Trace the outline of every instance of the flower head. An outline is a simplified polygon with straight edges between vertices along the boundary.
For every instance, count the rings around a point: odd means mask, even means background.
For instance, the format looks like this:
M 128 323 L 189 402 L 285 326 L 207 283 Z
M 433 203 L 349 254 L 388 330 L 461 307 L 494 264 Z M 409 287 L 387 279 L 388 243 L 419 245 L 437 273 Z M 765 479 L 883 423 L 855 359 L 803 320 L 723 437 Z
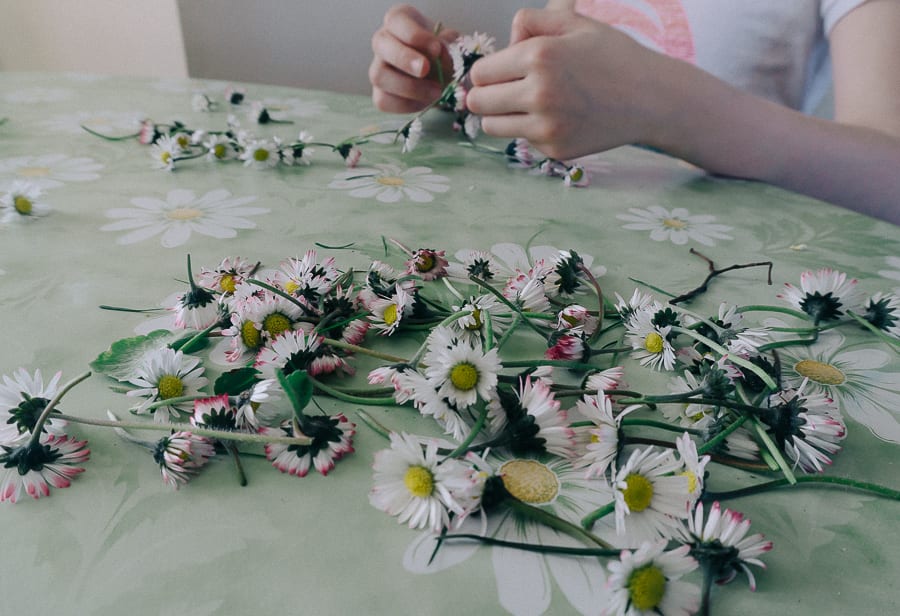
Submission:
M 69 486 L 73 477 L 85 470 L 75 465 L 85 462 L 89 457 L 90 452 L 85 441 L 77 441 L 68 436 L 59 436 L 51 434 L 42 434 L 38 443 L 19 446 L 0 445 L 0 472 L 2 476 L 0 483 L 0 502 L 5 501 L 16 502 L 20 496 L 23 489 L 35 499 L 49 495 L 51 487 L 64 488 Z
M 809 315 L 816 324 L 825 321 L 835 320 L 844 315 L 847 310 L 858 311 L 862 301 L 860 291 L 856 288 L 857 279 L 847 279 L 846 274 L 824 267 L 816 272 L 806 271 L 801 274 L 799 289 L 790 283 L 785 283 L 783 292 L 776 296 Z
M 166 484 L 176 489 L 181 485 L 185 484 L 216 454 L 212 441 L 204 437 L 198 436 L 186 431 L 177 431 L 158 440 L 153 451 L 153 457 L 159 466 L 163 480 Z
M 150 153 L 153 160 L 155 168 L 171 171 L 175 169 L 175 163 L 183 151 L 182 147 L 177 140 L 170 135 L 160 135 L 152 144 Z
M 184 411 L 191 407 L 191 403 L 184 400 L 197 397 L 209 380 L 203 375 L 204 369 L 199 358 L 185 355 L 168 347 L 163 347 L 148 354 L 129 381 L 139 388 L 128 392 L 127 396 L 144 397 L 144 402 L 138 407 L 138 412 L 145 411 L 152 403 L 159 402 L 164 403 L 152 409 L 155 421 L 164 422 L 171 417 L 177 417 L 179 411 Z M 174 400 L 169 404 L 165 404 L 166 400 Z
M 696 612 L 700 603 L 700 590 L 696 585 L 680 581 L 681 577 L 697 568 L 698 562 L 689 555 L 690 546 L 683 545 L 666 553 L 666 541 L 645 542 L 635 551 L 623 550 L 618 561 L 611 562 L 608 566 L 610 573 L 607 583 L 612 595 L 604 614 L 620 616 L 648 616 L 652 614 L 685 615 Z
M 479 398 L 485 402 L 491 398 L 497 384 L 497 375 L 501 367 L 499 357 L 496 349 L 485 351 L 478 345 L 474 346 L 465 341 L 456 341 L 451 345 L 431 344 L 424 360 L 427 367 L 425 375 L 438 391 L 439 397 L 447 399 L 459 408 L 465 408 L 474 405 Z
M 421 248 L 415 251 L 406 263 L 406 273 L 419 276 L 426 281 L 438 279 L 447 275 L 448 262 L 445 256 L 445 251 L 439 250 Z
M 284 420 L 278 429 L 264 427 L 260 430 L 261 434 L 283 435 L 293 437 L 309 437 L 313 441 L 308 445 L 290 445 L 278 443 L 270 443 L 265 446 L 266 457 L 282 472 L 304 478 L 312 465 L 321 475 L 327 475 L 334 467 L 336 462 L 345 455 L 353 452 L 352 439 L 355 433 L 355 424 L 351 423 L 343 414 L 340 413 L 332 417 L 322 416 L 306 416 L 301 425 L 295 424 L 294 420 Z
M 896 338 L 900 338 L 900 298 L 893 294 L 883 294 L 880 291 L 870 298 L 867 304 L 865 304 L 862 316 L 865 320 L 878 329 L 883 331 Z
M 0 445 L 21 443 L 24 439 L 29 438 L 46 406 L 57 393 L 61 372 L 57 372 L 45 385 L 40 369 L 36 369 L 32 376 L 25 369 L 20 367 L 11 376 L 3 375 L 3 382 L 0 386 Z M 67 423 L 51 416 L 43 425 L 42 430 L 47 433 L 62 437 Z

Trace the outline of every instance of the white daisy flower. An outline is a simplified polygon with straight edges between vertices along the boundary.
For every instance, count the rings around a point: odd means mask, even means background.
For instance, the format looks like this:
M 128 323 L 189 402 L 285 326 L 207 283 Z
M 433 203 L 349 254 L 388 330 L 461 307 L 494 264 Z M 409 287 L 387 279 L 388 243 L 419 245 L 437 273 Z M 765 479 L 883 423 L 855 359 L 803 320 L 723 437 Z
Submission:
M 603 614 L 613 616 L 649 616 L 662 613 L 667 616 L 685 616 L 696 612 L 700 606 L 700 589 L 696 585 L 680 581 L 681 577 L 697 568 L 698 562 L 689 555 L 690 546 L 683 545 L 666 553 L 666 541 L 645 542 L 635 551 L 623 550 L 619 560 L 608 564 L 610 575 L 608 582 L 612 594 L 610 604 L 604 609 Z
M 423 133 L 423 126 L 421 120 L 417 117 L 401 129 L 399 135 L 403 143 L 401 153 L 407 153 L 413 151 L 420 140 Z
M 152 158 L 154 168 L 170 171 L 174 170 L 176 161 L 183 152 L 183 148 L 179 141 L 170 135 L 162 135 L 153 142 L 150 149 L 150 157 Z
M 714 223 L 717 217 L 710 215 L 691 215 L 686 208 L 675 208 L 670 211 L 660 206 L 656 205 L 645 209 L 639 208 L 629 208 L 629 214 L 621 214 L 616 217 L 629 224 L 622 225 L 625 230 L 650 231 L 650 238 L 655 241 L 670 241 L 677 245 L 683 245 L 691 240 L 707 246 L 715 246 L 717 240 L 733 240 L 732 236 L 728 234 L 732 227 Z
M 203 375 L 204 369 L 199 358 L 184 355 L 181 351 L 176 351 L 168 347 L 163 347 L 148 354 L 129 382 L 140 388 L 128 391 L 126 395 L 145 398 L 136 411 L 143 413 L 150 404 L 171 399 L 195 398 L 201 395 L 201 389 L 207 385 L 208 379 Z M 165 422 L 178 416 L 179 411 L 187 411 L 193 408 L 193 401 L 178 401 L 171 404 L 160 406 L 152 410 L 155 421 Z
M 576 455 L 572 461 L 573 468 L 584 469 L 585 477 L 605 477 L 608 468 L 614 468 L 619 449 L 619 428 L 622 414 L 617 418 L 613 416 L 611 399 L 601 392 L 593 396 L 585 396 L 576 403 L 576 411 L 595 425 L 573 428 L 576 446 Z
M 660 451 L 652 446 L 642 450 L 635 450 L 625 465 L 617 472 L 614 482 L 616 532 L 629 546 L 637 546 L 643 542 L 673 537 L 680 520 L 687 516 L 689 499 L 689 478 L 678 474 L 684 469 L 683 464 L 669 451 Z
M 234 148 L 232 141 L 227 136 L 219 134 L 210 134 L 202 144 L 207 153 L 205 157 L 207 161 L 216 162 L 233 159 L 237 156 L 237 152 Z
M 533 380 L 529 377 L 522 380 L 516 393 L 517 401 L 516 408 L 509 408 L 510 404 L 501 398 L 509 426 L 513 434 L 513 441 L 507 446 L 515 453 L 526 453 L 547 452 L 567 459 L 574 457 L 575 437 L 573 429 L 569 427 L 568 413 L 560 408 L 560 403 L 555 397 L 548 384 L 542 380 Z
M 243 151 L 239 154 L 239 159 L 244 161 L 244 167 L 252 167 L 258 169 L 272 168 L 278 165 L 280 161 L 280 157 L 278 144 L 274 140 L 268 139 L 252 139 L 245 144 Z
M 192 190 L 176 189 L 168 192 L 164 200 L 154 197 L 137 197 L 130 200 L 134 208 L 114 208 L 106 211 L 106 217 L 117 220 L 100 228 L 104 231 L 128 231 L 117 239 L 117 243 L 126 245 L 143 241 L 156 236 L 161 236 L 161 246 L 172 248 L 186 244 L 193 232 L 219 239 L 236 238 L 238 229 L 251 229 L 257 226 L 248 217 L 269 213 L 269 209 L 245 206 L 256 200 L 256 196 L 234 197 L 225 189 L 212 190 L 199 197 Z
M 340 370 L 351 375 L 353 370 L 344 359 L 334 354 L 328 349 L 322 346 L 323 336 L 300 329 L 283 332 L 258 353 L 254 366 L 259 370 L 265 378 L 276 378 L 277 371 L 281 370 L 286 375 L 298 370 L 307 370 L 311 376 L 330 373 Z
M 692 549 L 700 548 L 703 552 L 711 554 L 717 567 L 712 573 L 719 584 L 730 583 L 741 571 L 747 576 L 751 590 L 756 591 L 756 579 L 747 565 L 753 565 L 765 569 L 766 565 L 758 557 L 772 549 L 773 543 L 767 540 L 759 533 L 747 536 L 750 526 L 750 521 L 740 513 L 726 508 L 723 512 L 718 502 L 713 503 L 708 517 L 704 522 L 704 503 L 697 501 L 693 515 L 687 517 L 687 527 L 683 533 L 683 540 L 691 545 Z
M 226 431 L 236 431 L 238 428 L 236 408 L 232 406 L 230 398 L 226 393 L 193 400 L 193 412 L 190 418 L 190 423 L 197 427 Z
M 279 400 L 279 390 L 276 379 L 264 379 L 253 384 L 251 388 L 240 393 L 234 405 L 236 412 L 236 422 L 239 430 L 255 431 L 259 430 L 259 409 L 264 404 Z
M 414 300 L 413 296 L 405 291 L 402 287 L 397 287 L 393 297 L 376 299 L 370 309 L 372 313 L 369 317 L 373 328 L 379 331 L 380 335 L 389 336 L 397 331 L 405 315 L 411 312 Z
M 626 301 L 617 293 L 615 293 L 616 301 L 615 307 L 620 317 L 623 321 L 627 321 L 636 312 L 646 310 L 653 306 L 655 302 L 651 295 L 641 293 L 639 289 L 635 289 L 630 299 Z
M 26 181 L 17 181 L 12 183 L 6 191 L 0 198 L 0 224 L 8 223 L 28 219 L 26 218 L 45 216 L 50 212 L 51 208 L 40 201 L 42 191 L 38 184 Z
M 847 279 L 846 274 L 824 267 L 816 272 L 805 271 L 800 275 L 800 289 L 790 283 L 786 283 L 782 292 L 776 295 L 796 309 L 806 313 L 817 323 L 838 319 L 849 310 L 859 313 L 862 305 L 863 298 L 860 290 L 856 288 L 858 281 L 854 279 Z
M 450 435 L 457 441 L 462 441 L 467 437 L 471 429 L 455 406 L 445 397 L 439 395 L 438 390 L 434 384 L 418 371 L 410 369 L 406 369 L 392 377 L 392 383 L 395 389 L 395 399 L 400 405 L 410 400 L 423 416 L 430 416 L 439 424 L 446 434 Z
M 324 476 L 334 469 L 335 463 L 345 455 L 353 452 L 352 439 L 355 433 L 355 424 L 351 423 L 341 412 L 333 416 L 311 416 L 306 418 L 302 427 L 296 426 L 293 420 L 282 421 L 278 429 L 264 427 L 260 430 L 260 434 L 295 437 L 310 437 L 313 441 L 308 445 L 293 445 L 270 443 L 265 445 L 266 458 L 272 461 L 273 466 L 282 472 L 299 477 L 306 477 L 311 466 Z
M 0 159 L 0 187 L 5 186 L 15 180 L 26 180 L 36 185 L 42 190 L 46 190 L 62 186 L 68 182 L 80 182 L 96 180 L 101 176 L 96 172 L 103 169 L 103 165 L 90 158 L 84 157 L 72 158 L 62 154 L 49 154 L 37 156 L 28 156 Z
M 475 404 L 479 398 L 484 401 L 490 400 L 497 385 L 497 376 L 502 366 L 496 349 L 491 349 L 485 352 L 478 346 L 474 347 L 467 342 L 459 341 L 449 348 L 435 345 L 431 345 L 423 360 L 426 366 L 425 375 L 438 391 L 439 397 L 447 399 L 458 408 L 466 408 Z
M 483 33 L 475 32 L 471 35 L 462 35 L 449 45 L 449 50 L 454 69 L 454 80 L 459 81 L 466 75 L 474 62 L 485 55 L 494 52 L 495 39 Z
M 231 349 L 225 356 L 229 362 L 243 361 L 249 353 L 257 353 L 268 341 L 273 340 L 283 333 L 304 326 L 298 320 L 303 314 L 301 308 L 294 303 L 283 297 L 266 292 L 258 295 L 253 295 L 235 303 L 234 309 L 231 314 L 231 327 L 222 330 L 222 335 L 231 341 Z
M 436 532 L 449 525 L 449 513 L 462 514 L 464 510 L 454 497 L 454 491 L 465 489 L 469 482 L 467 466 L 452 458 L 440 459 L 436 441 L 429 441 L 424 448 L 421 442 L 411 435 L 391 433 L 391 448 L 376 453 L 374 463 L 374 485 L 369 494 L 369 502 L 376 508 L 398 518 L 398 522 L 408 524 L 409 528 L 426 529 Z
M 685 432 L 675 440 L 680 459 L 684 467 L 680 474 L 688 479 L 688 490 L 689 502 L 694 503 L 702 495 L 705 478 L 705 468 L 711 457 L 707 455 L 700 457 L 698 454 L 696 445 L 687 432 Z
M 585 389 L 591 390 L 595 390 L 599 393 L 616 390 L 621 387 L 624 375 L 624 368 L 621 366 L 617 366 L 589 375 L 585 383 Z
M 33 447 L 27 444 L 20 447 L 4 445 L 0 447 L 0 502 L 7 501 L 14 503 L 19 499 L 23 488 L 27 494 L 36 499 L 49 495 L 51 486 L 57 488 L 70 487 L 72 478 L 84 471 L 83 467 L 74 466 L 86 461 L 90 454 L 86 441 L 77 441 L 70 437 L 51 434 L 42 434 L 39 443 Z
M 433 174 L 431 168 L 422 166 L 411 167 L 406 169 L 394 164 L 380 164 L 372 167 L 361 167 L 338 173 L 333 181 L 329 183 L 328 188 L 348 191 L 349 196 L 364 199 L 373 198 L 382 203 L 395 203 L 405 200 L 421 203 L 434 201 L 434 194 L 447 192 L 450 188 L 447 176 Z
M 448 325 L 459 337 L 473 343 L 483 341 L 486 334 L 486 324 L 489 317 L 493 334 L 496 339 L 503 335 L 512 323 L 513 318 L 508 307 L 503 304 L 490 294 L 468 298 L 461 306 L 453 305 L 452 310 L 456 313 L 464 313 L 466 314 Z
M 876 328 L 883 331 L 894 338 L 900 338 L 900 297 L 894 294 L 886 294 L 879 292 L 870 297 L 863 307 L 861 316 Z
M 201 285 L 223 295 L 230 295 L 234 293 L 239 285 L 249 278 L 259 268 L 259 263 L 254 264 L 242 257 L 226 257 L 213 269 L 202 267 L 198 276 L 198 280 Z
M 58 386 L 62 372 L 58 372 L 45 384 L 40 370 L 36 369 L 32 376 L 21 366 L 10 376 L 4 374 L 0 386 L 0 445 L 17 444 L 30 437 L 38 419 L 47 405 L 58 394 Z M 51 416 L 43 425 L 43 431 L 54 436 L 63 436 L 67 423 L 59 419 L 55 419 Z
M 671 326 L 658 326 L 653 323 L 654 317 L 657 312 L 655 305 L 648 308 L 636 311 L 625 323 L 626 331 L 626 339 L 632 347 L 632 357 L 639 361 L 641 366 L 647 366 L 656 370 L 674 370 L 676 356 L 674 348 L 669 340 Z

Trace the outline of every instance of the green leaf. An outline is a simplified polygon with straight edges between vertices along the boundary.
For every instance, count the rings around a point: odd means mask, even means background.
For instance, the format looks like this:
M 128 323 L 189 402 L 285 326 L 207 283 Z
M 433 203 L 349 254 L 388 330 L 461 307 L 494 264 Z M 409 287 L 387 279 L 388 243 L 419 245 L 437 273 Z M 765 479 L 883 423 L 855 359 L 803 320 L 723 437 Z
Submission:
M 214 394 L 219 395 L 224 394 L 237 395 L 249 389 L 259 381 L 259 371 L 252 367 L 242 367 L 224 373 L 217 378 L 214 384 Z
M 286 377 L 280 369 L 277 373 L 278 381 L 285 393 L 291 404 L 295 414 L 300 421 L 304 418 L 303 411 L 312 399 L 314 387 L 312 379 L 308 375 L 306 371 L 295 371 Z
M 133 377 L 137 369 L 142 363 L 145 356 L 149 353 L 168 346 L 193 336 L 193 332 L 186 333 L 182 331 L 176 332 L 160 329 L 144 335 L 121 339 L 112 343 L 109 349 L 99 354 L 95 360 L 90 364 L 92 370 L 96 373 L 103 374 L 120 381 L 126 381 Z

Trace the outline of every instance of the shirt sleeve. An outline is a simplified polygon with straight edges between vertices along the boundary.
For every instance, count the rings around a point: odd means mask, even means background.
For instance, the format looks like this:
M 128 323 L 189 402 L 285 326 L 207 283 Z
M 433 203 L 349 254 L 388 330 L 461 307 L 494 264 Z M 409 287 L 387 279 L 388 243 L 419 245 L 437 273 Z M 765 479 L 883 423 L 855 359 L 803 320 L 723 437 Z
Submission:
M 854 9 L 868 1 L 866 0 L 821 0 L 820 5 L 820 16 L 822 20 L 824 31 L 827 37 L 837 22 Z

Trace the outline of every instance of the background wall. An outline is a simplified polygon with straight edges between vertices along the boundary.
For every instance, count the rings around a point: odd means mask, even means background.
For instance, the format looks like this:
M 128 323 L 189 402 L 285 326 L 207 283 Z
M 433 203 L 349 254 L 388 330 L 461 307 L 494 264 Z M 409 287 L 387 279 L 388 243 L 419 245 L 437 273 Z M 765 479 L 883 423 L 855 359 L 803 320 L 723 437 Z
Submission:
M 178 0 L 189 72 L 194 77 L 264 83 L 340 91 L 363 94 L 370 91 L 367 74 L 372 55 L 370 42 L 372 34 L 381 25 L 385 11 L 399 0 Z M 528 6 L 541 7 L 547 0 L 407 0 L 426 15 L 464 33 L 485 32 L 495 37 L 500 47 L 507 44 L 512 17 L 517 9 Z
M 50 70 L 166 77 L 187 77 L 187 67 L 178 13 L 175 0 L 0 0 L 0 70 L 17 71 Z

